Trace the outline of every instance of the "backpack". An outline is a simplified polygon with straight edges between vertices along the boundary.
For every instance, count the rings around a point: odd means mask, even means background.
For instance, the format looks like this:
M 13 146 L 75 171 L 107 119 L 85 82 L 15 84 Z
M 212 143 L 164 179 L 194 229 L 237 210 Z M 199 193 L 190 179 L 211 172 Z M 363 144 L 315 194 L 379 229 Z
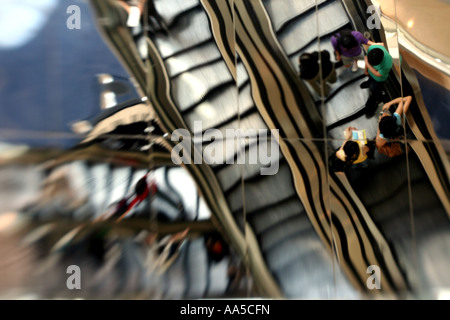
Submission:
M 390 157 L 394 157 L 399 155 L 403 153 L 402 147 L 400 143 L 401 142 L 386 142 L 383 146 L 378 148 L 378 153 L 383 154 Z

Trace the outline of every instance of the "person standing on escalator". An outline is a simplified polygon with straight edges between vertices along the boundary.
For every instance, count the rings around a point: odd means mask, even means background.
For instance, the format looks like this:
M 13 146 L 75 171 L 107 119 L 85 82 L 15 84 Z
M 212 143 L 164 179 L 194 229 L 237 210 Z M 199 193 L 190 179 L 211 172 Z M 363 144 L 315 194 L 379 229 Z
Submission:
M 321 95 L 323 90 L 324 97 L 328 95 L 330 90 L 329 83 L 335 83 L 337 79 L 336 74 L 334 63 L 331 62 L 330 57 L 330 53 L 326 50 L 322 50 L 320 56 L 317 51 L 310 53 L 304 53 L 300 55 L 299 60 L 299 74 L 300 78 L 308 82 L 318 95 Z M 321 82 L 319 69 L 321 68 L 322 72 L 322 80 Z
M 379 117 L 378 130 L 376 140 L 376 145 L 378 153 L 393 157 L 402 154 L 404 145 L 403 146 L 404 134 L 403 119 L 402 119 L 407 112 L 412 101 L 412 97 L 410 96 L 397 98 L 383 105 L 383 107 Z
M 345 139 L 341 146 L 329 157 L 329 166 L 331 171 L 336 172 L 343 172 L 349 169 L 364 168 L 368 167 L 368 159 L 374 159 L 374 153 L 376 148 L 374 140 L 360 139 L 355 139 L 353 132 L 359 129 L 350 126 L 344 131 Z
M 370 95 L 366 103 L 366 117 L 371 118 L 375 113 L 380 102 L 382 102 L 382 93 L 384 88 L 384 84 L 388 77 L 393 64 L 393 58 L 383 45 L 376 44 L 369 47 L 367 56 L 365 58 L 365 74 L 369 75 L 369 79 L 360 85 L 361 89 L 370 88 Z
M 361 46 L 362 44 L 369 46 L 377 44 L 366 38 L 358 31 L 344 30 L 331 37 L 331 42 L 335 52 L 336 61 L 338 62 L 342 61 L 343 65 L 347 68 L 352 67 L 352 72 L 356 72 L 358 70 L 357 61 L 364 59 L 364 53 Z

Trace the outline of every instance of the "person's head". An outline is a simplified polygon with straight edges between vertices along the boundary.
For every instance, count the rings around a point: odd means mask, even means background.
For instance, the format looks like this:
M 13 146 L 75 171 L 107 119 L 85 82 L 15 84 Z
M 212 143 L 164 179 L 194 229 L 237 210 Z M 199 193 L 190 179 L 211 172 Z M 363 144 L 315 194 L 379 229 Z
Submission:
M 368 56 L 368 62 L 373 66 L 379 65 L 382 61 L 384 57 L 384 51 L 379 48 L 375 48 L 369 51 L 367 58 Z
M 386 138 L 390 139 L 397 138 L 399 135 L 399 127 L 398 127 L 396 119 L 392 116 L 386 115 L 381 118 L 379 122 L 379 129 L 381 134 Z
M 316 66 L 317 64 L 318 63 L 316 58 L 310 53 L 304 53 L 300 55 L 299 60 L 299 64 L 307 68 L 308 67 Z
M 345 162 L 350 163 L 354 162 L 359 156 L 360 152 L 360 149 L 358 143 L 354 141 L 348 141 L 344 144 L 343 149 L 343 150 L 345 154 Z
M 348 165 L 336 156 L 336 153 L 334 153 L 329 156 L 328 165 L 329 163 L 329 168 L 331 172 L 344 172 L 347 166 Z
M 318 72 L 319 68 L 318 62 L 316 57 L 310 53 L 303 53 L 299 58 L 299 63 L 300 73 L 302 78 L 307 74 L 315 74 Z
M 347 49 L 351 49 L 356 47 L 359 45 L 358 42 L 352 34 L 351 31 L 349 31 L 345 30 L 347 31 L 342 31 L 340 34 L 339 42 L 341 46 Z

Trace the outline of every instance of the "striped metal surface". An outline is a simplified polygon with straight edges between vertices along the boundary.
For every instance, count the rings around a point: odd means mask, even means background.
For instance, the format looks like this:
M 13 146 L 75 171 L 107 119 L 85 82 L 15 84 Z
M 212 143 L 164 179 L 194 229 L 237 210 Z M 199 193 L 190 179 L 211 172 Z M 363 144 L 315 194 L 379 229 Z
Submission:
M 380 223 L 378 211 L 364 194 L 375 195 L 377 191 L 395 195 L 395 184 L 387 185 L 381 181 L 361 186 L 362 176 L 377 174 L 382 181 L 396 166 L 406 162 L 421 178 L 417 184 L 406 174 L 400 174 L 396 181 L 406 181 L 413 187 L 401 198 L 406 200 L 424 187 L 430 191 L 428 198 L 436 207 L 436 221 L 440 221 L 447 208 L 442 175 L 433 176 L 434 167 L 425 161 L 426 153 L 418 152 L 420 161 L 411 154 L 407 158 L 388 160 L 379 157 L 363 174 L 329 174 L 326 165 L 327 155 L 340 144 L 342 130 L 351 123 L 368 130 L 369 137 L 375 134 L 377 120 L 361 117 L 367 93 L 357 88 L 363 77 L 362 73 L 350 74 L 338 69 L 339 80 L 332 88 L 331 95 L 323 102 L 297 77 L 296 62 L 300 53 L 321 47 L 330 50 L 329 39 L 332 34 L 344 28 L 353 28 L 346 9 L 340 1 L 305 2 L 291 1 L 201 1 L 185 10 L 174 1 L 154 2 L 163 13 L 163 6 L 171 4 L 171 14 L 177 17 L 176 23 L 171 23 L 168 35 L 159 32 L 149 33 L 149 68 L 146 72 L 146 80 L 140 75 L 140 84 L 168 133 L 183 127 L 193 133 L 195 121 L 203 121 L 205 128 L 278 129 L 280 150 L 279 171 L 275 176 L 260 176 L 254 166 L 212 165 L 210 170 L 202 164 L 185 166 L 195 178 L 206 200 L 242 255 L 247 258 L 256 284 L 263 295 L 292 297 L 393 296 L 404 297 L 411 293 L 424 292 L 413 279 L 424 271 L 405 267 L 404 257 L 411 263 L 411 249 L 393 243 L 394 236 L 385 232 L 386 224 Z M 372 291 L 367 288 L 368 270 L 371 265 L 379 266 L 384 280 L 382 290 Z M 391 212 L 402 211 L 405 228 L 409 230 L 412 222 L 405 216 L 412 208 L 399 206 Z M 244 148 L 247 153 L 252 151 L 251 145 Z M 193 33 L 188 40 L 188 29 Z
M 114 0 L 92 0 L 91 4 L 102 35 L 132 77 L 142 99 L 129 106 L 117 108 L 97 120 L 93 129 L 72 156 L 79 160 L 65 166 L 85 184 L 87 203 L 67 213 L 74 218 L 95 217 L 127 194 L 148 168 L 159 167 L 154 173 L 161 186 L 160 193 L 151 204 L 163 220 L 185 223 L 205 216 L 232 243 L 233 253 L 218 265 L 208 260 L 201 237 L 188 242 L 176 262 L 158 282 L 155 298 L 191 298 L 229 295 L 227 265 L 230 259 L 242 259 L 255 285 L 247 295 L 275 298 L 301 298 L 337 299 L 429 297 L 439 287 L 450 287 L 450 278 L 445 274 L 449 262 L 450 235 L 449 165 L 410 73 L 406 76 L 393 70 L 387 83 L 384 98 L 387 102 L 402 93 L 414 95 L 415 101 L 408 116 L 408 153 L 391 159 L 378 154 L 367 168 L 332 174 L 328 169 L 328 157 L 342 142 L 344 129 L 350 125 L 366 130 L 368 137 L 376 137 L 377 117 L 366 118 L 363 111 L 369 92 L 358 87 L 365 77 L 361 69 L 354 73 L 341 67 L 336 70 L 338 77 L 327 97 L 318 96 L 298 75 L 298 58 L 302 53 L 324 49 L 332 53 L 330 37 L 341 29 L 361 27 L 364 18 L 356 15 L 366 4 L 349 1 L 327 0 L 154 0 L 155 5 L 169 30 L 131 30 L 124 25 L 124 13 Z M 250 157 L 263 149 L 264 136 L 249 137 L 232 152 L 222 153 L 220 163 L 194 162 L 209 149 L 220 146 L 220 139 L 210 139 L 236 129 L 245 130 L 278 130 L 267 146 L 279 148 L 280 154 L 271 160 L 277 171 L 272 175 L 260 174 L 267 165 L 249 163 Z M 170 156 L 176 148 L 175 131 L 181 129 L 193 136 L 187 142 L 193 153 L 182 156 L 193 163 L 175 167 Z M 137 123 L 156 125 L 158 134 L 153 137 L 154 148 L 146 152 L 150 136 L 143 132 L 125 137 L 115 130 Z M 123 161 L 129 159 L 140 165 L 133 168 L 122 163 L 105 165 L 97 162 L 103 151 L 125 145 L 128 150 L 111 151 Z M 373 290 L 367 285 L 371 266 L 380 267 L 382 283 L 380 290 Z M 144 277 L 129 284 L 123 281 L 115 284 L 116 292 L 136 290 L 145 283 L 154 288 Z M 31 212 L 41 218 L 55 213 L 53 205 L 47 204 Z M 132 213 L 135 217 L 150 219 L 145 202 Z M 129 261 L 137 261 L 132 243 L 126 243 Z M 133 270 L 137 264 L 127 265 L 125 273 L 142 275 L 145 269 Z M 375 38 L 383 37 L 382 30 L 370 33 Z M 64 161 L 52 167 L 64 168 Z

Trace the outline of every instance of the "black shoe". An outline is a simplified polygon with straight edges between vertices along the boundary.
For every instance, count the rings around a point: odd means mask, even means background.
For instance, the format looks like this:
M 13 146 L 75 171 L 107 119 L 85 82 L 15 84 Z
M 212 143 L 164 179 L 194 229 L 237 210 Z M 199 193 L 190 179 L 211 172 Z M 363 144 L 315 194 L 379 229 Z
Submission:
M 370 87 L 370 81 L 368 80 L 366 81 L 361 83 L 360 86 L 361 89 L 365 89 Z
M 372 118 L 375 114 L 376 111 L 378 107 L 378 103 L 368 104 L 370 103 L 367 103 L 365 109 L 365 115 L 367 119 Z

